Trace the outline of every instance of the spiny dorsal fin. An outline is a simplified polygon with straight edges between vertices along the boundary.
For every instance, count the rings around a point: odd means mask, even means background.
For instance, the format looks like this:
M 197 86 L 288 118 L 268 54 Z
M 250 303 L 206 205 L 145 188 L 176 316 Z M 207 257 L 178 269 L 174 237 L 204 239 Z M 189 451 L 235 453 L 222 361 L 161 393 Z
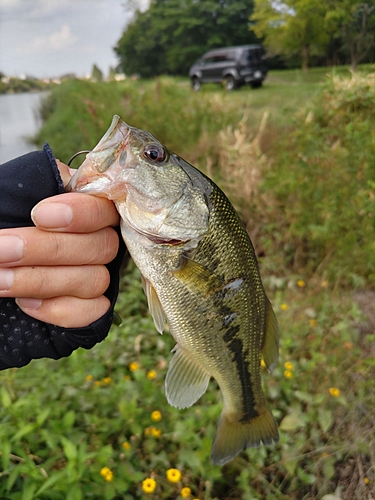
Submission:
M 166 378 L 165 384 L 166 390 L 166 396 L 170 405 L 182 408 L 188 407 L 195 403 L 206 391 L 210 378 L 210 374 L 203 368 L 190 356 L 186 350 L 177 345 L 174 349 L 175 353 L 172 358 Z
M 147 298 L 148 302 L 149 309 L 154 321 L 155 326 L 158 332 L 162 334 L 163 332 L 166 321 L 166 317 L 165 313 L 161 304 L 154 288 L 150 282 L 141 275 L 143 288 Z
M 263 359 L 269 371 L 272 372 L 278 360 L 279 348 L 279 332 L 278 323 L 274 312 L 268 298 L 266 298 L 266 329 L 265 333 L 264 342 L 261 350 Z

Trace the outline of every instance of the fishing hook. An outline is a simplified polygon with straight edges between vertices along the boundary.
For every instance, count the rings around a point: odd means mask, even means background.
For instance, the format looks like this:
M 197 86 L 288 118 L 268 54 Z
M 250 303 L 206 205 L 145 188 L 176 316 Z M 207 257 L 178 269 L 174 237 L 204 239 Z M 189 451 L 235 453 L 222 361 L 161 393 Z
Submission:
M 67 165 L 70 166 L 71 163 L 78 155 L 90 153 L 92 151 L 90 150 L 83 150 L 81 151 L 80 151 L 74 154 L 70 159 Z

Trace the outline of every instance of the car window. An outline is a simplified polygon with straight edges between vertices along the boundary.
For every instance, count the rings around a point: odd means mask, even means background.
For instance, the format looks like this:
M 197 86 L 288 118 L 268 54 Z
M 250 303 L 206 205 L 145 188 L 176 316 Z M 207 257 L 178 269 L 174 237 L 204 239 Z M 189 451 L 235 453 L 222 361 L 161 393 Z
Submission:
M 247 51 L 246 50 L 246 54 L 244 54 L 245 58 L 245 60 L 247 60 L 249 64 L 260 64 L 261 60 L 261 49 L 251 49 Z
M 235 52 L 228 52 L 224 53 L 218 54 L 208 56 L 203 59 L 203 64 L 219 63 L 220 62 L 231 61 L 235 60 Z

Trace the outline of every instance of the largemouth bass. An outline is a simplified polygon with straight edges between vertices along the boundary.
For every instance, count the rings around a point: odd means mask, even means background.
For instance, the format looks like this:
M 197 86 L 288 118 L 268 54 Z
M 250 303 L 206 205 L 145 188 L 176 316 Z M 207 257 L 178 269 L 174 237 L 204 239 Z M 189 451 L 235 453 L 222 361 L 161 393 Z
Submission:
M 162 333 L 167 321 L 176 344 L 165 382 L 166 398 L 171 405 L 181 408 L 189 407 L 199 399 L 206 390 L 211 376 L 217 381 L 223 395 L 223 410 L 218 423 L 212 447 L 212 461 L 219 465 L 225 464 L 247 447 L 257 447 L 262 442 L 267 445 L 278 440 L 278 430 L 269 405 L 262 390 L 261 379 L 261 358 L 271 372 L 277 361 L 279 338 L 277 320 L 263 288 L 252 243 L 237 213 L 223 192 L 207 177 L 191 165 L 165 147 L 149 133 L 127 125 L 116 115 L 109 129 L 72 178 L 68 189 L 103 197 L 113 200 L 121 217 L 121 232 L 130 254 L 141 273 L 148 304 L 157 330 Z

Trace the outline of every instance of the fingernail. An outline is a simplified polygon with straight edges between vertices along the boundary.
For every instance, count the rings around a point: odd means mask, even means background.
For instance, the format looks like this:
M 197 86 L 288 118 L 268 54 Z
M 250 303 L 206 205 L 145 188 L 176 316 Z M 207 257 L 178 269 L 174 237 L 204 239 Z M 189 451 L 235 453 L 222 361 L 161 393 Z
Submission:
M 34 207 L 31 213 L 31 217 L 34 223 L 39 227 L 53 229 L 64 228 L 70 225 L 73 218 L 73 213 L 72 209 L 69 205 L 62 203 L 56 203 L 44 202 L 46 203 L 41 203 Z
M 8 290 L 12 287 L 14 280 L 14 272 L 10 269 L 4 269 L 0 268 L 0 291 L 4 291 Z
M 38 310 L 41 305 L 43 300 L 31 298 L 18 298 L 14 300 L 21 309 L 34 310 Z
M 24 244 L 23 240 L 19 237 L 14 235 L 4 235 L 0 237 L 0 263 L 7 263 L 19 261 L 23 257 L 24 249 Z

